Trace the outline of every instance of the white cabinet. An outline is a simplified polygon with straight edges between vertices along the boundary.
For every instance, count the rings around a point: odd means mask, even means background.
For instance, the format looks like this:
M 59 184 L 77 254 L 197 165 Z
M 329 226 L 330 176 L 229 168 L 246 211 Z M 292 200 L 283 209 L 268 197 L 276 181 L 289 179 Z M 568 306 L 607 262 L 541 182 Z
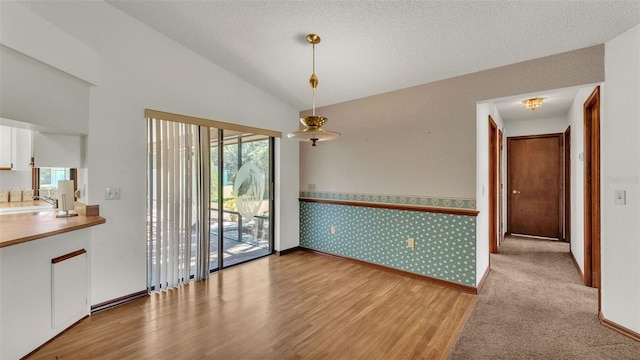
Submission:
M 87 252 L 70 258 L 64 255 L 75 253 L 79 250 L 88 248 L 91 229 L 81 229 L 37 240 L 0 248 L 0 335 L 0 359 L 19 359 L 45 343 L 85 316 L 90 314 L 90 281 L 89 277 L 90 261 Z M 54 263 L 54 259 L 64 256 L 65 260 Z
M 87 285 L 87 254 L 85 248 L 68 254 L 52 260 L 52 292 L 51 296 L 52 302 L 52 328 L 58 328 L 62 325 L 72 323 L 84 317 L 87 313 L 87 296 L 88 292 Z
M 0 170 L 8 170 L 12 169 L 12 150 L 13 146 L 12 133 L 12 128 L 7 126 L 0 125 Z
M 3 170 L 23 171 L 31 169 L 30 164 L 32 153 L 32 134 L 31 130 L 0 125 L 0 168 Z
M 30 166 L 32 154 L 32 131 L 30 130 L 19 128 L 12 128 L 13 147 L 12 152 L 13 170 L 20 171 L 26 171 L 31 170 L 31 166 Z

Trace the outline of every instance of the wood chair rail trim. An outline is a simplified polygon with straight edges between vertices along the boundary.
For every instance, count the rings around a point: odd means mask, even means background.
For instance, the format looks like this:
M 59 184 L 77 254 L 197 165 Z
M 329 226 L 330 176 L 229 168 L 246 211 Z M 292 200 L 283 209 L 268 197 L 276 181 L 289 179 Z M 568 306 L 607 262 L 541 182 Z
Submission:
M 412 205 L 404 205 L 381 203 L 363 202 L 312 198 L 300 197 L 299 202 L 320 203 L 350 206 L 364 207 L 411 211 L 449 214 L 453 215 L 474 216 L 478 216 L 479 211 L 474 209 L 469 209 L 447 208 Z

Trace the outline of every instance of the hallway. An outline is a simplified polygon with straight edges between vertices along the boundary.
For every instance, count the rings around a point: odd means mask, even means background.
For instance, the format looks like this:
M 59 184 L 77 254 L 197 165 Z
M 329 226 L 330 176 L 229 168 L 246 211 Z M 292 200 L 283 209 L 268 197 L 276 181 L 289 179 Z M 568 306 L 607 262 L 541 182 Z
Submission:
M 569 254 L 569 243 L 510 236 L 501 245 L 499 254 L 491 254 L 491 271 L 480 293 L 476 305 L 451 353 L 450 359 L 640 359 L 640 343 L 622 335 L 600 324 L 598 316 L 597 290 L 583 285 Z

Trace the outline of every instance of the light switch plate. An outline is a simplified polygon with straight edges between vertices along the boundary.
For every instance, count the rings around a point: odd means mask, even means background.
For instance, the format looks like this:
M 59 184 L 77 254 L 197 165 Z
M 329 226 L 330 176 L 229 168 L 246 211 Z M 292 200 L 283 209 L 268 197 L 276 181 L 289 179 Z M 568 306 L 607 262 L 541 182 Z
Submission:
M 120 199 L 120 188 L 118 187 L 110 187 L 105 189 L 105 199 L 108 200 L 115 200 Z
M 615 202 L 616 205 L 626 205 L 626 191 L 624 190 L 614 190 Z

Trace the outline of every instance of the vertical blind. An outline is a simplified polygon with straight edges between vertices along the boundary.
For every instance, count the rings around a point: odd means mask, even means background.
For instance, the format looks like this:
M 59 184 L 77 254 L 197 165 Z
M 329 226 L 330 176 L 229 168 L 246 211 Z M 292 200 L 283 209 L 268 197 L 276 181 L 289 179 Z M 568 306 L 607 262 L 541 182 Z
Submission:
M 209 192 L 205 190 L 209 188 L 208 166 L 209 160 L 209 140 L 208 129 L 201 131 L 201 126 L 152 118 L 147 118 L 148 131 L 147 218 L 147 241 L 148 287 L 149 291 L 156 291 L 174 287 L 191 280 L 207 279 L 209 272 L 209 221 L 208 216 Z

